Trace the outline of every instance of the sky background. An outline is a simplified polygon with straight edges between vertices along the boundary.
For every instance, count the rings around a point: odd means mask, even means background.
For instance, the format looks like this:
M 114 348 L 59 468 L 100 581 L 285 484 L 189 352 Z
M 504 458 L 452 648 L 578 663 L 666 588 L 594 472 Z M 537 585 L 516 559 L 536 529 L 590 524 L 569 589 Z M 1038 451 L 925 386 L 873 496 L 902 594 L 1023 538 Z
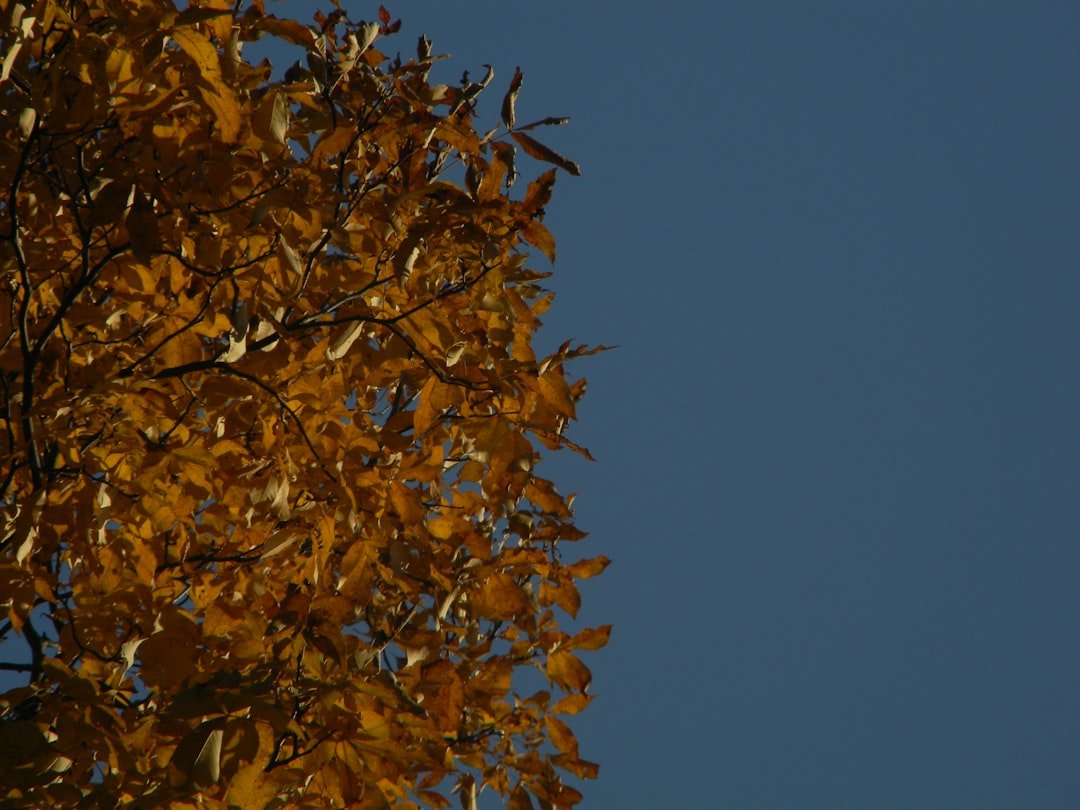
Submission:
M 584 621 L 616 624 L 610 647 L 589 657 L 598 699 L 575 723 L 585 757 L 601 762 L 600 780 L 586 785 L 583 808 L 1080 808 L 1080 408 L 1080 4 L 1069 2 L 625 2 L 397 3 L 388 8 L 405 20 L 398 47 L 408 56 L 421 31 L 453 57 L 441 80 L 496 66 L 487 112 L 490 122 L 516 64 L 526 72 L 517 119 L 569 114 L 570 127 L 536 133 L 583 166 L 581 178 L 560 177 L 547 219 L 560 248 L 553 285 L 561 293 L 544 329 L 550 346 L 568 337 L 622 347 L 579 364 L 591 385 L 572 436 L 594 450 L 598 464 L 552 461 L 547 472 L 578 496 L 578 523 L 591 533 L 580 551 L 612 557 L 610 570 L 584 587 Z M 372 17 L 376 4 L 345 3 L 353 17 Z
M 1080 4 L 1072 2 L 823 2 L 521 3 L 464 1 L 389 4 L 405 27 L 383 50 L 411 55 L 420 32 L 455 57 L 442 68 L 441 81 L 497 70 L 484 115 L 495 125 L 499 100 L 517 64 L 526 72 L 517 120 L 569 114 L 571 126 L 533 133 L 583 166 L 582 177 L 560 176 L 546 222 L 558 239 L 557 299 L 541 340 L 550 349 L 569 338 L 621 347 L 578 364 L 591 386 L 571 437 L 593 449 L 598 463 L 552 458 L 539 468 L 577 498 L 583 556 L 607 555 L 614 565 L 583 587 L 585 624 L 615 624 L 611 646 L 588 657 L 598 699 L 575 723 L 585 758 L 601 762 L 600 779 L 584 785 L 586 810 L 701 808 L 1069 809 L 1080 807 L 1080 422 L 1080 327 Z M 266 1 L 267 10 L 308 20 L 315 3 Z M 374 18 L 378 3 L 343 2 L 353 19 Z M 547 167 L 522 159 L 523 182 Z

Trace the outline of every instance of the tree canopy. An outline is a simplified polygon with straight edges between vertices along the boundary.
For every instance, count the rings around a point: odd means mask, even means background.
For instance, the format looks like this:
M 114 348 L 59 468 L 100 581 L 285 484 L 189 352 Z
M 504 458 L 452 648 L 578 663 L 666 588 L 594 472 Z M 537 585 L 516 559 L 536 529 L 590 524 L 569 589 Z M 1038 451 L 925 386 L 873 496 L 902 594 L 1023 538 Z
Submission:
M 0 459 L 0 644 L 26 657 L 0 665 L 9 689 L 0 695 L 0 787 L 12 807 L 446 807 L 454 794 L 470 810 L 480 789 L 495 791 L 513 808 L 568 808 L 582 798 L 563 778 L 596 776 L 597 766 L 581 758 L 567 719 L 590 704 L 590 672 L 578 654 L 604 645 L 611 628 L 559 629 L 580 610 L 576 582 L 604 570 L 605 557 L 563 559 L 564 548 L 585 536 L 573 523 L 572 500 L 539 474 L 541 453 L 563 449 L 589 454 L 565 435 L 586 385 L 566 372 L 568 361 L 604 348 L 566 345 L 537 357 L 533 339 L 552 298 L 533 256 L 555 257 L 554 239 L 542 222 L 559 171 L 578 174 L 577 166 L 533 137 L 566 119 L 516 120 L 522 73 L 515 70 L 491 130 L 478 125 L 477 99 L 493 82 L 492 71 L 445 86 L 429 76 L 440 56 L 423 36 L 410 57 L 398 56 L 397 22 L 381 7 L 376 21 L 352 21 L 337 7 L 307 24 L 269 14 L 263 2 L 140 0 L 0 0 Z M 272 37 L 299 57 L 284 73 L 244 59 L 244 45 Z M 547 164 L 531 182 L 515 183 L 522 154 Z

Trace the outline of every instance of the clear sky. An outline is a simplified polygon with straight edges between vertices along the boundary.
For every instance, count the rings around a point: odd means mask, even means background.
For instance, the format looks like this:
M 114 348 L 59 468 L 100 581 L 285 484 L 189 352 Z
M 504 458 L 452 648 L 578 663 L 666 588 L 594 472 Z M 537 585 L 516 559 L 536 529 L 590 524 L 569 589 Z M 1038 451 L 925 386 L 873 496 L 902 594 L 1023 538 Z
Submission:
M 598 464 L 552 459 L 545 470 L 577 499 L 584 555 L 609 555 L 612 568 L 583 588 L 585 624 L 615 623 L 611 646 L 588 657 L 598 699 L 575 723 L 585 758 L 601 762 L 600 780 L 584 785 L 586 810 L 704 808 L 1069 809 L 1080 807 L 1080 325 L 1080 4 L 1073 2 L 636 2 L 460 2 L 387 4 L 405 22 L 396 47 L 409 55 L 420 32 L 453 57 L 442 80 L 495 67 L 489 118 L 517 64 L 526 72 L 517 118 L 571 115 L 571 126 L 536 134 L 583 166 L 581 178 L 560 177 L 546 223 L 558 238 L 557 301 L 544 329 L 547 346 L 569 337 L 622 347 L 579 364 L 591 385 L 572 437 L 593 449 Z M 315 3 L 267 3 L 267 10 L 309 19 Z M 374 17 L 377 3 L 343 2 L 353 19 Z M 522 160 L 526 177 L 544 168 Z
M 584 167 L 581 178 L 561 177 L 547 222 L 559 241 L 556 306 L 546 325 L 552 345 L 567 337 L 622 346 L 581 365 L 591 384 L 574 437 L 594 449 L 598 464 L 553 463 L 548 470 L 578 494 L 579 523 L 592 533 L 581 550 L 616 560 L 585 592 L 585 621 L 617 625 L 611 646 L 590 658 L 598 700 L 577 722 L 585 756 L 601 762 L 600 780 L 586 785 L 585 808 L 1080 808 L 1080 370 L 1080 5 L 1068 2 L 744 2 L 392 3 L 406 54 L 421 31 L 454 56 L 447 80 L 491 62 L 504 83 L 519 64 L 526 73 L 518 119 L 570 114 L 571 126 L 543 135 Z

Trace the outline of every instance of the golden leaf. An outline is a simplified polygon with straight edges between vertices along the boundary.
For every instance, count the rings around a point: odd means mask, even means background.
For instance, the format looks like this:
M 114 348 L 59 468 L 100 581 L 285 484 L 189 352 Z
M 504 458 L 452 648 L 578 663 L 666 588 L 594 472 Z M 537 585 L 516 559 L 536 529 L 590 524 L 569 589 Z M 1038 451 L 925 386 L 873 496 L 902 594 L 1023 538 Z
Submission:
M 554 239 L 546 227 L 541 223 L 535 220 L 530 220 L 521 231 L 523 238 L 532 245 L 542 251 L 553 264 L 556 257 L 555 244 Z
M 566 646 L 573 649 L 594 650 L 599 649 L 606 645 L 610 639 L 611 625 L 606 625 L 593 629 L 587 628 L 574 635 Z
M 529 610 L 531 602 L 522 588 L 511 575 L 496 571 L 485 578 L 475 598 L 476 611 L 481 615 L 501 619 L 511 619 Z
M 252 116 L 252 130 L 260 138 L 266 141 L 281 144 L 286 143 L 286 136 L 289 124 L 290 113 L 287 99 L 282 92 L 269 92 L 262 99 L 256 108 Z
M 196 88 L 203 100 L 214 113 L 214 120 L 220 128 L 222 139 L 230 144 L 237 140 L 241 124 L 240 106 L 235 93 L 224 81 L 221 70 L 221 60 L 217 48 L 194 28 L 185 27 L 176 29 L 172 34 L 174 40 L 194 62 L 201 75 L 201 80 L 196 83 Z
M 589 670 L 578 658 L 568 651 L 556 650 L 548 654 L 546 669 L 548 677 L 561 688 L 568 692 L 585 692 L 591 680 L 591 674 Z
M 593 699 L 593 695 L 583 694 L 571 694 L 561 699 L 551 706 L 550 712 L 560 714 L 573 715 L 578 713 L 588 706 Z
M 475 99 L 494 75 L 459 86 L 435 84 L 428 75 L 439 56 L 421 39 L 417 62 L 403 62 L 374 48 L 401 25 L 381 8 L 376 21 L 350 21 L 344 8 L 316 16 L 314 27 L 270 16 L 263 1 L 191 0 L 180 10 L 149 0 L 71 4 L 42 0 L 11 5 L 0 71 L 8 99 L 2 160 L 15 274 L 0 312 L 0 413 L 8 413 L 0 519 L 9 556 L 0 562 L 0 603 L 25 655 L 10 674 L 31 679 L 0 696 L 19 750 L 1 746 L 0 791 L 17 810 L 76 804 L 105 785 L 116 801 L 171 806 L 447 806 L 446 774 L 457 773 L 465 810 L 474 810 L 480 783 L 510 807 L 569 808 L 581 797 L 560 778 L 596 776 L 562 719 L 586 707 L 589 672 L 573 655 L 605 644 L 610 627 L 565 632 L 558 625 L 581 604 L 575 580 L 600 573 L 606 557 L 565 565 L 558 544 L 581 538 L 566 498 L 537 472 L 548 450 L 578 447 L 563 435 L 585 385 L 566 378 L 564 363 L 598 349 L 566 344 L 538 364 L 534 340 L 552 298 L 529 252 L 555 257 L 555 239 L 543 223 L 558 168 L 577 172 L 577 165 L 523 134 L 562 118 L 516 126 L 522 71 L 515 71 L 495 131 L 476 131 Z M 242 46 L 260 37 L 301 48 L 301 61 L 283 71 L 246 61 Z M 567 697 L 515 695 L 516 676 L 539 661 Z M 555 164 L 512 200 L 519 150 Z M 38 625 L 45 612 L 62 620 L 46 639 Z M 96 750 L 107 776 L 78 758 Z
M 591 559 L 582 560 L 567 566 L 567 570 L 576 578 L 589 578 L 600 574 L 611 562 L 607 557 L 599 556 Z
M 222 81 L 219 52 L 209 40 L 192 27 L 180 27 L 172 32 L 172 38 L 192 59 L 203 77 L 212 84 L 216 84 Z
M 578 742 L 567 724 L 554 716 L 549 715 L 545 719 L 545 725 L 552 743 L 557 748 L 562 752 L 571 755 L 575 760 L 578 756 Z

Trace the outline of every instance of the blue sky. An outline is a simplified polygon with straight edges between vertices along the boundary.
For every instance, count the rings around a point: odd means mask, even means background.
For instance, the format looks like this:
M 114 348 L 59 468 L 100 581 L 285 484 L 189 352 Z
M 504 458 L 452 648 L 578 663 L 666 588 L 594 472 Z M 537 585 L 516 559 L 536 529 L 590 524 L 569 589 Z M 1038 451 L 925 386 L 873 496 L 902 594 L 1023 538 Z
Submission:
M 548 471 L 577 493 L 580 524 L 592 533 L 581 550 L 611 556 L 614 565 L 585 589 L 585 621 L 617 625 L 610 647 L 591 657 L 598 699 L 577 723 L 585 756 L 601 762 L 600 780 L 586 786 L 585 808 L 1072 808 L 1080 805 L 1080 602 L 1078 373 L 1080 281 L 1080 6 L 1069 3 L 840 3 L 744 2 L 651 4 L 465 2 L 390 6 L 403 19 L 402 51 L 423 31 L 453 56 L 446 79 L 491 62 L 504 83 L 520 64 L 526 76 L 518 118 L 571 115 L 571 126 L 544 135 L 584 167 L 581 178 L 561 177 L 547 222 L 560 242 L 554 285 L 561 295 L 545 327 L 552 345 L 568 336 L 622 347 L 581 364 L 591 386 L 573 436 L 594 449 L 598 464 L 552 461 Z
M 600 780 L 585 785 L 585 808 L 1074 808 L 1080 805 L 1080 509 L 1080 357 L 1080 47 L 1080 5 L 1063 2 L 777 2 L 528 4 L 468 1 L 389 5 L 405 22 L 397 46 L 407 55 L 422 32 L 452 56 L 442 81 L 495 66 L 489 120 L 517 64 L 526 72 L 517 118 L 570 115 L 570 127 L 540 132 L 547 143 L 582 164 L 581 178 L 560 177 L 546 223 L 558 238 L 557 301 L 542 338 L 550 348 L 569 338 L 621 347 L 580 364 L 591 385 L 572 437 L 594 450 L 598 464 L 555 458 L 544 463 L 564 491 L 576 491 L 579 525 L 592 533 L 580 551 L 613 558 L 610 570 L 584 587 L 584 622 L 616 624 L 611 646 L 589 657 L 597 700 L 575 723 L 584 757 L 601 762 Z M 267 2 L 268 10 L 308 17 L 315 4 Z M 377 3 L 344 2 L 353 18 L 374 17 Z

